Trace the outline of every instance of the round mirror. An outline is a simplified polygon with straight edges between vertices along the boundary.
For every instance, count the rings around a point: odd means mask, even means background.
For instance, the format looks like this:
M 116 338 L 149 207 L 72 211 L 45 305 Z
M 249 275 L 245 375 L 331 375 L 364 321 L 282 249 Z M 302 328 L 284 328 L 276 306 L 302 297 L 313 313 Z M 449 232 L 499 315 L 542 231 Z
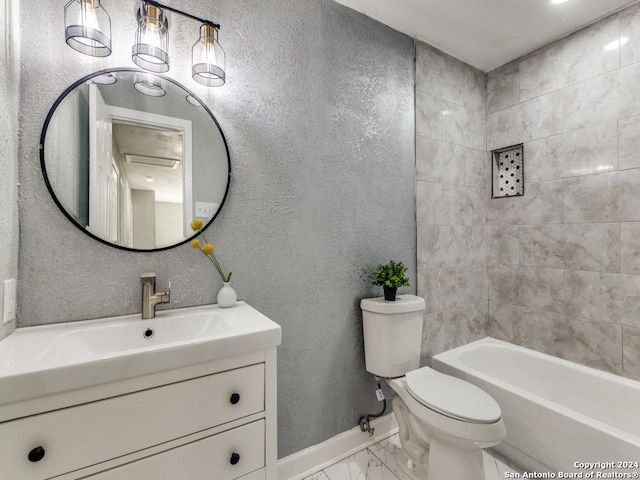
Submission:
M 213 114 L 194 94 L 169 78 L 135 69 L 123 68 L 97 72 L 74 83 L 56 100 L 45 121 L 40 142 L 41 162 L 44 179 L 55 202 L 76 226 L 95 239 L 122 249 L 138 251 L 154 251 L 167 249 L 185 243 L 195 236 L 190 227 L 192 220 L 199 219 L 206 225 L 213 221 L 224 203 L 228 191 L 231 165 L 225 137 Z

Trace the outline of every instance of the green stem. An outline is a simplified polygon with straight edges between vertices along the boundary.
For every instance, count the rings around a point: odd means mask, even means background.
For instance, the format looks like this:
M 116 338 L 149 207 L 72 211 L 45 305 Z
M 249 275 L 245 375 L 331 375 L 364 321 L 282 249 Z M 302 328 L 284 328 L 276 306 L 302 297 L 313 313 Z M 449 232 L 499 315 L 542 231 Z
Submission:
M 225 279 L 225 276 L 222 269 L 217 260 L 217 259 L 213 253 L 211 253 L 211 254 L 207 256 L 217 270 L 223 281 L 224 282 L 228 282 L 230 278 L 231 274 L 230 272 L 229 277 L 229 278 Z M 203 232 L 201 231 L 200 233 L 205 243 L 209 243 L 205 236 Z
M 212 263 L 218 272 L 224 283 L 225 279 L 225 277 L 220 267 L 217 263 L 211 256 L 207 255 L 206 256 Z

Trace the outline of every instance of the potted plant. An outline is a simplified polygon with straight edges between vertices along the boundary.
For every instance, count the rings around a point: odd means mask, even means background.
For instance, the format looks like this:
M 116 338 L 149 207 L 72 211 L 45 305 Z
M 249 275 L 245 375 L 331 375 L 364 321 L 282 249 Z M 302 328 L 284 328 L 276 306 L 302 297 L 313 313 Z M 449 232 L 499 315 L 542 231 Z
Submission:
M 381 264 L 376 267 L 373 273 L 373 285 L 379 286 L 383 286 L 385 300 L 390 301 L 395 301 L 397 289 L 401 287 L 410 285 L 409 280 L 405 273 L 408 268 L 401 262 L 395 262 L 391 260 L 386 264 Z

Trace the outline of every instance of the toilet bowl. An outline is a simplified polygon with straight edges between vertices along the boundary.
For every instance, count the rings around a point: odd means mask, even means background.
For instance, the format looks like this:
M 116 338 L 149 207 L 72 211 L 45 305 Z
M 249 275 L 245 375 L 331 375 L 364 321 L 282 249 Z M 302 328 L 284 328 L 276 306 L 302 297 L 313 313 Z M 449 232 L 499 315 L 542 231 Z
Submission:
M 499 405 L 492 397 L 478 387 L 460 379 L 440 373 L 428 367 L 419 368 L 422 339 L 422 318 L 425 307 L 424 299 L 411 295 L 400 295 L 395 302 L 388 302 L 381 298 L 363 299 L 361 303 L 365 344 L 365 358 L 367 370 L 377 376 L 383 377 L 396 394 L 392 402 L 393 410 L 399 426 L 399 436 L 402 449 L 399 455 L 401 466 L 407 475 L 417 480 L 443 480 L 481 480 L 485 478 L 481 450 L 499 444 L 506 434 Z

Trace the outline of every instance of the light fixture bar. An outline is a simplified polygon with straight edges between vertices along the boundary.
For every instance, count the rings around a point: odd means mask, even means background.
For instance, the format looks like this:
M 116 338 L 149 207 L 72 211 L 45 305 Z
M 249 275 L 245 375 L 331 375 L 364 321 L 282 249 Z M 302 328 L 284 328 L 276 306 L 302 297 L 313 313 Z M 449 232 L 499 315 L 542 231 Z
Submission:
M 217 24 L 209 20 L 203 19 L 182 11 L 165 5 L 158 2 L 154 0 L 145 0 L 145 3 L 149 4 L 156 7 L 172 12 L 197 21 L 201 23 L 210 25 L 219 30 L 221 28 L 220 24 Z

